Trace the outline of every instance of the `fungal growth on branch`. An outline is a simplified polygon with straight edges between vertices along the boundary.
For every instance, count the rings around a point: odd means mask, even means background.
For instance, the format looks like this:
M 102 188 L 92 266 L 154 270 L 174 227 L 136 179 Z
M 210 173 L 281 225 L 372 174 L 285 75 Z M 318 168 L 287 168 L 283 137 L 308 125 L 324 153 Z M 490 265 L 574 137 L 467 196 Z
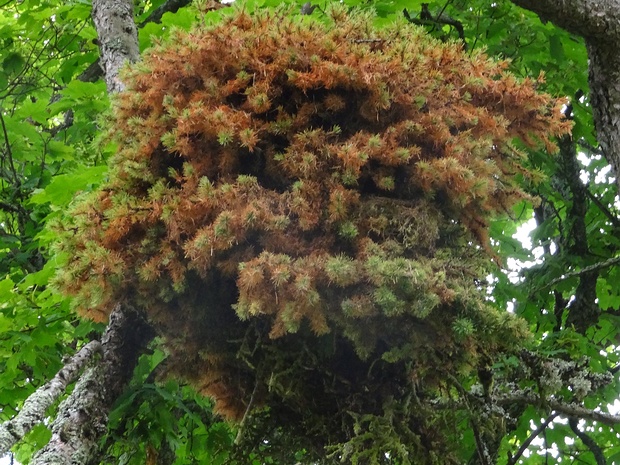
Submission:
M 554 148 L 550 137 L 568 132 L 557 101 L 536 91 L 536 81 L 520 81 L 506 71 L 506 63 L 492 61 L 481 53 L 465 54 L 459 45 L 439 43 L 405 21 L 375 29 L 372 17 L 334 7 L 323 22 L 285 12 L 233 13 L 217 24 L 177 33 L 170 42 L 152 49 L 125 76 L 128 90 L 117 98 L 109 132 L 120 148 L 111 163 L 110 181 L 78 202 L 63 226 L 63 247 L 70 257 L 56 284 L 72 296 L 80 314 L 103 321 L 115 302 L 129 300 L 143 310 L 166 344 L 172 375 L 182 377 L 214 399 L 216 411 L 228 419 L 241 420 L 240 444 L 271 451 L 305 451 L 310 461 L 331 452 L 334 459 L 364 463 L 389 457 L 403 463 L 457 463 L 451 447 L 458 438 L 459 411 L 435 411 L 428 399 L 452 393 L 452 380 L 475 380 L 480 366 L 493 362 L 497 354 L 519 347 L 528 334 L 518 319 L 489 305 L 479 284 L 493 259 L 488 243 L 488 219 L 527 197 L 515 180 L 535 176 L 523 166 L 522 146 Z

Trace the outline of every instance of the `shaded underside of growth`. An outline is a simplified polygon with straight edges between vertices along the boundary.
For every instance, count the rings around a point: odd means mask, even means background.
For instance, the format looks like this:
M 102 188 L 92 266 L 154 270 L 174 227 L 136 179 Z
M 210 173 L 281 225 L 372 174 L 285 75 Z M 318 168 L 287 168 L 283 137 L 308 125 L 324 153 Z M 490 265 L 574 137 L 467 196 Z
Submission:
M 164 339 L 172 361 L 170 374 L 181 376 L 215 399 L 217 410 L 227 418 L 242 420 L 241 444 L 288 451 L 306 450 L 311 460 L 329 450 L 335 458 L 357 461 L 396 459 L 406 463 L 448 463 L 455 461 L 448 438 L 457 436 L 461 413 L 435 411 L 428 400 L 450 393 L 450 380 L 465 379 L 501 352 L 515 348 L 528 336 L 518 320 L 487 305 L 478 282 L 491 260 L 487 240 L 488 219 L 526 197 L 514 179 L 537 176 L 522 167 L 522 154 L 515 144 L 555 148 L 549 137 L 567 132 L 557 101 L 536 92 L 536 81 L 519 81 L 506 72 L 506 66 L 478 53 L 466 55 L 458 45 L 437 42 L 409 24 L 399 23 L 383 29 L 374 28 L 370 17 L 333 8 L 321 23 L 281 11 L 252 15 L 239 11 L 213 26 L 177 33 L 171 42 L 151 50 L 125 76 L 128 90 L 117 98 L 110 133 L 119 146 L 108 183 L 79 201 L 62 227 L 68 261 L 56 283 L 72 296 L 81 314 L 104 320 L 115 302 L 128 299 L 141 308 Z

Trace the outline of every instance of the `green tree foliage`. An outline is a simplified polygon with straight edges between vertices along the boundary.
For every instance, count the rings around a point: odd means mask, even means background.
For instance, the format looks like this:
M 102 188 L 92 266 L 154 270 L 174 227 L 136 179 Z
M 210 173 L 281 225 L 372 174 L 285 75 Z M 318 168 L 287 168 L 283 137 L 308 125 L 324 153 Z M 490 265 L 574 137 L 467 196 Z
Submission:
M 400 1 L 344 2 L 376 15 L 370 26 L 361 19 L 329 27 L 328 5 L 319 4 L 310 17 L 295 18 L 300 7 L 262 15 L 261 33 L 247 15 L 221 23 L 230 14 L 212 10 L 213 4 L 155 15 L 160 3 L 135 2 L 141 50 L 167 38 L 171 30 L 206 24 L 187 33 L 173 32 L 175 46 L 158 46 L 126 77 L 135 93 L 119 97 L 111 114 L 103 84 L 96 80 L 97 36 L 89 18 L 90 7 L 80 2 L 7 2 L 0 11 L 0 398 L 2 419 L 9 419 L 25 398 L 62 365 L 62 357 L 97 335 L 97 325 L 76 316 L 69 307 L 103 322 L 111 302 L 129 296 L 146 311 L 162 336 L 139 362 L 133 382 L 112 413 L 102 463 L 303 462 L 344 460 L 387 463 L 614 463 L 620 460 L 613 417 L 591 415 L 596 406 L 604 413 L 617 397 L 620 225 L 616 192 L 607 164 L 597 147 L 588 96 L 587 57 L 582 41 L 508 2 L 460 1 L 426 3 Z M 545 134 L 564 132 L 552 101 L 533 92 L 533 87 L 571 102 L 562 111 L 572 121 L 572 137 L 560 137 L 557 155 Z M 23 464 L 49 438 L 43 424 L 14 449 Z M 525 248 L 513 236 L 519 225 L 533 218 L 532 246 Z M 78 294 L 71 301 L 48 286 L 58 265 L 65 273 L 55 279 L 64 288 Z M 246 12 L 277 6 L 268 0 L 247 2 Z M 194 388 L 214 396 L 215 410 Z M 486 274 L 493 278 L 490 294 L 484 295 Z M 64 230 L 60 249 L 48 245 L 58 240 L 58 228 Z M 95 142 L 103 125 L 116 128 Z M 238 420 L 227 425 L 212 411 Z M 529 265 L 519 272 L 508 270 L 516 262 Z M 71 204 L 73 220 L 63 215 Z
M 89 9 L 86 5 L 42 4 L 38 2 L 9 2 L 2 5 L 0 27 L 0 210 L 0 396 L 3 400 L 1 416 L 5 420 L 13 415 L 22 400 L 44 381 L 52 377 L 62 365 L 61 360 L 75 342 L 93 329 L 92 323 L 79 320 L 69 312 L 68 300 L 46 288 L 49 277 L 54 273 L 55 261 L 48 261 L 42 248 L 47 239 L 42 231 L 47 217 L 53 213 L 48 201 L 38 202 L 33 195 L 43 187 L 50 186 L 49 197 L 65 205 L 71 198 L 73 192 L 97 181 L 94 171 L 88 167 L 96 161 L 87 153 L 96 129 L 94 124 L 95 114 L 108 106 L 102 85 L 75 81 L 78 71 L 96 59 L 97 47 L 90 42 L 96 35 L 89 23 Z M 49 435 L 42 426 L 34 432 L 30 443 L 24 446 L 24 451 L 30 451 Z M 69 182 L 66 178 L 69 172 L 77 175 Z M 54 193 L 50 180 L 58 187 Z

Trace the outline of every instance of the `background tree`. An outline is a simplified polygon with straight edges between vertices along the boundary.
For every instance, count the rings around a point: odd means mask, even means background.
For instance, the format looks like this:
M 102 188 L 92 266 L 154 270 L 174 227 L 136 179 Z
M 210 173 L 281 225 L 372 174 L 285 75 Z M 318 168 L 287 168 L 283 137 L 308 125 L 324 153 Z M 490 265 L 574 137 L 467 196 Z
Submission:
M 545 11 L 551 19 L 586 37 L 590 53 L 606 56 L 601 70 L 592 66 L 590 82 L 606 81 L 590 93 L 586 72 L 587 56 L 581 40 L 506 2 L 451 2 L 425 5 L 376 2 L 372 6 L 386 23 L 403 13 L 437 37 L 464 41 L 469 52 L 483 45 L 491 56 L 512 57 L 511 70 L 519 75 L 536 77 L 542 69 L 547 73 L 545 91 L 572 99 L 565 113 L 574 121 L 573 137 L 560 140 L 560 154 L 553 159 L 543 152 L 530 152 L 530 162 L 549 179 L 534 189 L 543 201 L 534 209 L 522 203 L 507 217 L 490 224 L 498 255 L 526 261 L 534 256 L 511 237 L 518 223 L 534 216 L 538 225 L 531 238 L 542 254 L 516 284 L 509 281 L 509 273 L 495 272 L 492 298 L 500 310 L 510 306 L 528 322 L 537 342 L 535 352 L 505 360 L 490 368 L 497 383 L 524 372 L 537 382 L 492 401 L 507 407 L 518 421 L 502 430 L 479 425 L 461 440 L 463 453 L 478 463 L 489 463 L 478 447 L 484 443 L 499 463 L 542 460 L 535 454 L 526 459 L 523 452 L 535 435 L 545 439 L 539 450 L 551 461 L 547 447 L 563 458 L 576 457 L 587 463 L 612 463 L 618 457 L 616 417 L 591 411 L 594 406 L 605 406 L 617 398 L 617 381 L 604 378 L 603 387 L 583 386 L 584 405 L 561 402 L 579 391 L 574 379 L 588 363 L 595 372 L 616 374 L 617 356 L 615 346 L 619 300 L 617 256 L 618 226 L 616 191 L 603 154 L 614 164 L 612 135 L 599 149 L 590 114 L 591 103 L 601 108 L 594 95 L 600 88 L 613 98 L 613 56 L 591 50 L 609 43 L 618 24 L 613 15 L 599 16 L 598 4 L 563 9 L 579 21 L 567 22 L 568 13 Z M 102 28 L 97 42 L 86 5 L 25 2 L 3 6 L 2 93 L 2 251 L 3 255 L 2 308 L 2 416 L 12 417 L 17 410 L 29 412 L 22 400 L 61 368 L 63 354 L 81 347 L 102 329 L 70 314 L 67 300 L 46 287 L 58 260 L 46 251 L 53 234 L 42 228 L 65 208 L 76 191 L 90 191 L 104 176 L 103 164 L 115 147 L 91 143 L 97 136 L 96 116 L 107 106 L 104 85 L 85 83 L 97 75 L 95 61 L 99 44 L 105 60 L 111 59 L 105 48 L 127 53 L 132 47 L 114 47 Z M 120 307 L 103 341 L 104 355 L 74 388 L 74 399 L 100 393 L 101 382 L 116 385 L 107 399 L 99 399 L 100 414 L 85 414 L 79 410 L 73 424 L 86 426 L 75 432 L 62 426 L 64 406 L 52 405 L 46 413 L 53 418 L 59 412 L 56 435 L 39 457 L 74 441 L 83 448 L 83 434 L 92 442 L 86 448 L 89 461 L 149 461 L 235 460 L 234 432 L 214 419 L 203 398 L 175 382 L 155 383 L 156 372 L 165 370 L 164 354 L 154 342 L 138 362 L 128 389 L 122 389 L 126 379 L 113 376 L 88 382 L 88 375 L 102 370 L 110 356 L 128 356 L 127 374 L 144 340 L 138 337 L 137 346 L 112 347 L 117 336 L 126 341 L 125 327 L 133 338 L 132 312 Z M 216 13 L 203 16 L 188 8 L 163 15 L 157 4 L 138 4 L 132 19 L 141 26 L 138 37 L 141 50 L 174 26 L 186 28 L 195 20 L 215 21 Z M 20 461 L 27 461 L 49 439 L 49 430 L 40 423 L 17 447 Z M 115 401 L 102 450 L 95 446 L 111 402 Z M 606 18 L 608 35 L 591 32 L 589 18 Z M 14 424 L 2 433 L 19 440 L 20 431 Z M 607 130 L 606 119 L 598 116 L 599 134 Z M 273 453 L 259 448 L 253 452 L 258 459 Z M 557 391 L 562 384 L 572 385 L 573 393 Z M 163 20 L 162 24 L 149 22 L 149 17 Z M 105 76 L 114 83 L 114 70 Z M 558 416 L 569 422 L 551 421 Z M 549 399 L 546 393 L 561 393 Z

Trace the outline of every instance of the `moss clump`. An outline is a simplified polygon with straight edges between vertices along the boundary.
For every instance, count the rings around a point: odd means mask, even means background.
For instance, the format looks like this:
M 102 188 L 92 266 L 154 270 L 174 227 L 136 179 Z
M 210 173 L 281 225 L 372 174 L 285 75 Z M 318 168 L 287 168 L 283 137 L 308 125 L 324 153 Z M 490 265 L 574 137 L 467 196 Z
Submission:
M 306 449 L 310 461 L 329 449 L 335 458 L 356 462 L 384 462 L 387 454 L 400 463 L 452 463 L 451 444 L 457 443 L 459 412 L 436 412 L 428 400 L 451 392 L 451 380 L 473 378 L 479 365 L 519 344 L 527 334 L 519 321 L 488 306 L 478 283 L 490 261 L 486 248 L 488 219 L 525 197 L 513 178 L 532 175 L 521 165 L 522 156 L 511 144 L 516 137 L 531 146 L 543 144 L 552 149 L 549 137 L 568 130 L 560 118 L 559 102 L 536 92 L 534 81 L 517 81 L 501 62 L 493 62 L 480 53 L 464 54 L 458 45 L 439 43 L 405 22 L 375 30 L 370 17 L 333 8 L 327 25 L 281 12 L 235 13 L 214 26 L 177 34 L 171 42 L 150 51 L 125 77 L 129 89 L 117 98 L 110 132 L 121 148 L 111 163 L 111 181 L 76 205 L 64 226 L 64 247 L 71 257 L 57 281 L 84 315 L 104 320 L 116 301 L 127 299 L 140 306 L 166 342 L 174 371 L 214 398 L 217 410 L 228 419 L 243 419 L 242 445 L 285 451 Z

